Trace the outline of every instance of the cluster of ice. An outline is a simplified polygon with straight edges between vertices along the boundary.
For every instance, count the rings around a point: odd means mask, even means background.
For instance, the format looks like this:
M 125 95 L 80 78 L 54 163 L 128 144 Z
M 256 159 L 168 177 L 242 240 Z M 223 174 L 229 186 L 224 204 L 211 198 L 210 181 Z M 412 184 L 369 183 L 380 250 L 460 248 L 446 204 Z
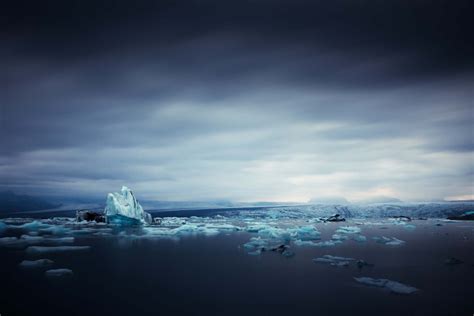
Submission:
M 398 282 L 386 279 L 376 279 L 368 277 L 355 277 L 354 279 L 358 282 L 366 285 L 378 287 L 385 288 L 396 294 L 411 294 L 417 291 L 418 291 L 418 289 L 414 287 Z
M 150 214 L 144 211 L 142 206 L 138 202 L 133 193 L 129 188 L 123 186 L 120 193 L 109 193 L 107 197 L 105 210 L 106 220 L 108 223 L 123 224 L 152 224 L 152 218 Z

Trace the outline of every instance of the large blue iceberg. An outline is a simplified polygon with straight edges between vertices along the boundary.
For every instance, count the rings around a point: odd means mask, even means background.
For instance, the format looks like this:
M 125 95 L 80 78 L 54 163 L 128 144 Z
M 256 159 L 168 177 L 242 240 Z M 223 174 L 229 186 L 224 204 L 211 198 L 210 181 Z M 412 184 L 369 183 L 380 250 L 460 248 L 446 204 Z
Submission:
M 135 197 L 132 191 L 128 187 L 123 186 L 120 193 L 109 193 L 107 197 L 105 213 L 107 223 L 132 225 L 139 224 L 148 224 L 152 223 L 152 217 L 149 213 L 145 212 Z

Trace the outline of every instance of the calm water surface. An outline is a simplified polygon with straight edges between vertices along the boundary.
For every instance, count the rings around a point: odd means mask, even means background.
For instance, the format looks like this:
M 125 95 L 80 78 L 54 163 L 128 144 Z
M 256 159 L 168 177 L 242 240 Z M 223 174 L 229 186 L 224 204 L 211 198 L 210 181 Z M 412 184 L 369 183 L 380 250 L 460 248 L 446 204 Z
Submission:
M 191 236 L 175 240 L 159 240 L 92 237 L 76 237 L 75 245 L 91 245 L 90 251 L 78 253 L 63 253 L 34 256 L 25 254 L 24 250 L 0 248 L 2 263 L 0 312 L 2 316 L 17 315 L 304 315 L 473 315 L 474 308 L 474 224 L 455 222 L 436 227 L 432 221 L 413 221 L 417 228 L 412 231 L 396 226 L 385 228 L 374 226 L 361 226 L 362 232 L 369 240 L 363 244 L 351 241 L 330 248 L 304 247 L 292 247 L 296 255 L 290 259 L 267 251 L 260 256 L 250 256 L 240 247 L 254 235 L 244 232 L 236 232 L 209 237 Z M 379 288 L 369 287 L 356 283 L 352 278 L 358 276 L 391 279 L 419 288 L 419 292 L 412 295 L 396 295 Z M 55 268 L 71 268 L 75 274 L 72 278 L 49 279 L 44 276 L 44 270 L 26 270 L 17 266 L 23 259 L 49 258 L 55 261 Z M 315 263 L 312 259 L 327 254 L 356 258 L 375 264 L 373 268 L 358 269 L 354 266 L 338 268 Z M 373 242 L 370 236 L 394 236 L 407 242 L 403 246 L 393 247 Z M 316 224 L 323 240 L 330 237 L 339 224 Z M 456 257 L 466 263 L 449 267 L 443 262 L 450 257 Z

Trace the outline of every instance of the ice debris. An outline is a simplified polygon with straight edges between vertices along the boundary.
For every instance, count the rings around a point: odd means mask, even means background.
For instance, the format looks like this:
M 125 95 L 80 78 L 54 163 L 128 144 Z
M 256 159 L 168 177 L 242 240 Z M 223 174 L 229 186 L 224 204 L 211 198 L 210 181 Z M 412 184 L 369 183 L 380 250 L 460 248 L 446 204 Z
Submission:
M 123 186 L 120 193 L 109 193 L 107 197 L 105 211 L 106 221 L 109 223 L 130 225 L 137 224 L 152 224 L 152 218 L 150 214 L 144 211 L 142 207 L 139 203 L 130 189 L 124 186 Z
M 58 277 L 69 277 L 73 275 L 73 274 L 72 270 L 64 268 L 59 268 L 61 269 L 55 269 L 47 270 L 44 274 L 48 277 L 60 278 Z
M 23 260 L 19 265 L 20 267 L 29 268 L 41 268 L 48 267 L 54 264 L 54 261 L 53 261 L 49 259 L 39 259 L 37 260 Z
M 378 287 L 385 288 L 396 294 L 411 294 L 417 291 L 418 291 L 418 289 L 414 287 L 407 285 L 394 281 L 386 279 L 376 279 L 368 277 L 354 277 L 354 279 L 358 282 L 366 285 Z

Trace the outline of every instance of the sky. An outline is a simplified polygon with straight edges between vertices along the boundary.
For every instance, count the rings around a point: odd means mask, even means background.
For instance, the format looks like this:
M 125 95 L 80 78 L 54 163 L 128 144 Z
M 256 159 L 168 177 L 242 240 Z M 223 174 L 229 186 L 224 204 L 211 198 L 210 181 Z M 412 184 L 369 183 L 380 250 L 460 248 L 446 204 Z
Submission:
M 284 201 L 303 202 L 313 198 L 341 196 L 353 201 L 383 196 L 409 201 L 474 198 L 474 59 L 472 1 L 281 1 L 277 0 L 227 1 L 47 1 L 17 1 L 1 5 L 0 42 L 0 189 L 29 194 L 86 197 L 100 197 L 125 185 L 131 187 L 138 197 L 154 200 L 183 201 L 225 200 L 240 201 Z

